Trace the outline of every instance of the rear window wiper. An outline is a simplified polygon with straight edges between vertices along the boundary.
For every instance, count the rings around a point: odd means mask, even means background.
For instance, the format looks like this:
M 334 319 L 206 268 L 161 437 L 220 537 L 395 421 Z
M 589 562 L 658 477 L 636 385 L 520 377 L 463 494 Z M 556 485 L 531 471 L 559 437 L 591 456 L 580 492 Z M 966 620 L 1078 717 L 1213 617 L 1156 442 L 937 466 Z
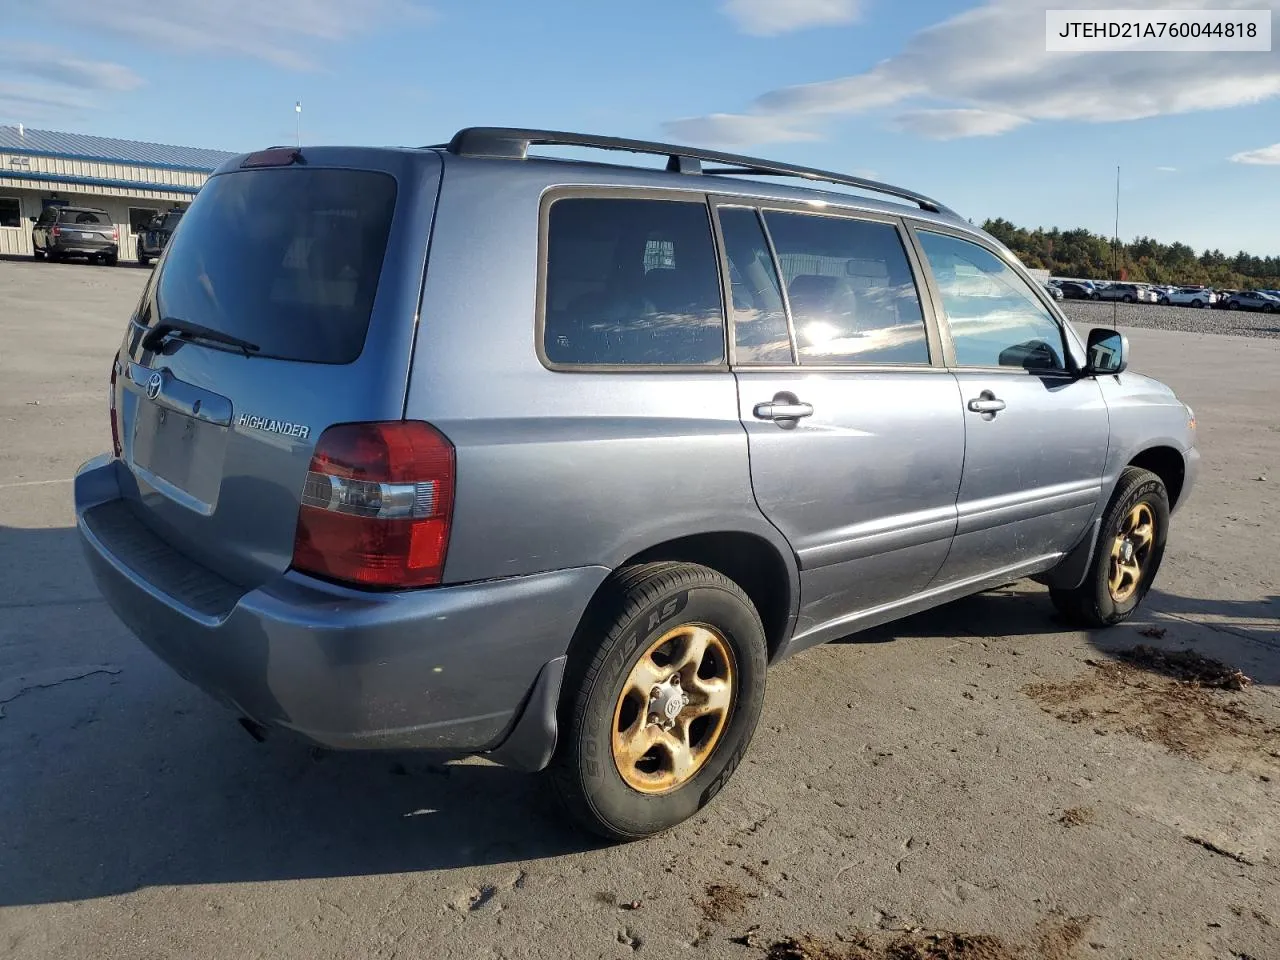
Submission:
M 154 350 L 169 338 L 191 341 L 203 341 L 231 346 L 237 348 L 247 357 L 261 350 L 258 345 L 243 338 L 192 322 L 175 317 L 165 317 L 152 326 L 141 341 L 141 346 L 148 350 Z

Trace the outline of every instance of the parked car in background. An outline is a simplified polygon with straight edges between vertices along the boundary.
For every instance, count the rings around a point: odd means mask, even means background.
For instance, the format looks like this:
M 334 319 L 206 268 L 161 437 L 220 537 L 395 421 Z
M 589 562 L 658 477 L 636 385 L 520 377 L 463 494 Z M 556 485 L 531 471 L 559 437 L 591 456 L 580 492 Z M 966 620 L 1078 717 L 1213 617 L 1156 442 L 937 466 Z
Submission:
M 1157 304 L 1161 298 L 1159 293 L 1151 284 L 1136 284 L 1138 294 L 1137 296 L 1138 302 Z
M 1095 290 L 1091 286 L 1075 281 L 1059 281 L 1058 288 L 1065 299 L 1092 300 L 1097 298 Z
M 1054 284 L 1051 282 L 1046 282 L 1045 287 L 1048 293 L 1056 300 L 1060 301 L 1064 299 L 1064 293 L 1059 285 Z
M 1280 311 L 1280 298 L 1260 291 L 1236 292 L 1226 299 L 1225 308 L 1231 310 L 1249 310 L 1270 313 Z
M 1167 294 L 1167 302 L 1172 305 L 1187 306 L 1198 308 L 1212 307 L 1217 301 L 1217 294 L 1212 290 L 1202 287 L 1181 287 Z
M 119 229 L 105 210 L 97 208 L 69 206 L 49 206 L 37 217 L 33 217 L 32 241 L 33 257 L 38 260 L 47 258 L 51 261 L 62 260 L 74 256 L 114 266 L 118 260 Z
M 173 210 L 152 218 L 145 230 L 137 234 L 137 260 L 144 266 L 160 256 L 183 216 L 183 210 Z
M 73 507 L 89 567 L 109 607 L 175 670 L 239 712 L 252 732 L 277 727 L 329 747 L 483 753 L 527 771 L 546 769 L 568 812 L 588 829 L 618 840 L 649 836 L 697 814 L 740 769 L 764 702 L 769 664 L 824 642 L 1034 574 L 1064 617 L 1096 629 L 1132 616 L 1161 568 L 1172 513 L 1193 488 L 1198 458 L 1193 414 L 1167 386 L 1129 370 L 1126 337 L 1107 327 L 1081 338 L 1007 248 L 939 203 L 906 188 L 870 183 L 887 201 L 813 189 L 816 181 L 869 189 L 867 180 L 702 149 L 540 130 L 463 129 L 445 147 L 284 147 L 229 159 L 202 186 L 123 329 L 109 377 L 110 448 L 76 472 Z M 528 156 L 541 144 L 645 153 L 666 159 L 666 170 Z M 804 188 L 715 174 L 725 168 L 804 177 Z
M 1135 303 L 1145 298 L 1138 285 L 1130 283 L 1110 283 L 1098 289 L 1098 299 L 1104 300 L 1121 301 L 1128 303 Z

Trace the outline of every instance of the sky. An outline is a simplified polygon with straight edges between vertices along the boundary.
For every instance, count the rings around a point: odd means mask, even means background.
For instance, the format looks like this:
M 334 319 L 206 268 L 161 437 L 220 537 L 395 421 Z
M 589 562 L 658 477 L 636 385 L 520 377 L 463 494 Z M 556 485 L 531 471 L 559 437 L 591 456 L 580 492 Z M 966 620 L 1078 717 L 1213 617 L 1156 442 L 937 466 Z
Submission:
M 1156 2 L 1053 0 L 648 0 L 641 4 L 600 0 L 166 0 L 149 4 L 95 0 L 0 0 L 0 123 L 239 151 L 293 141 L 300 99 L 303 143 L 429 145 L 468 125 L 534 126 L 707 145 L 877 178 L 932 195 L 976 222 L 998 215 L 1025 227 L 1084 227 L 1109 236 L 1114 227 L 1116 166 L 1120 166 L 1120 235 L 1280 256 L 1280 47 L 1268 53 L 1046 53 L 1044 9 L 1080 7 L 1280 9 L 1280 0 L 1160 0 Z

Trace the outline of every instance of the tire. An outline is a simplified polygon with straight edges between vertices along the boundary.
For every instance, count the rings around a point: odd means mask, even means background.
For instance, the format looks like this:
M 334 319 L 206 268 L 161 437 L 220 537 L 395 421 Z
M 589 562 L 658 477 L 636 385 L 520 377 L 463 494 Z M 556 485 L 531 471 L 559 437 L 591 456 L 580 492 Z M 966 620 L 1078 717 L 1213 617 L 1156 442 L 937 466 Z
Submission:
M 1100 294 L 1094 292 L 1089 295 L 1091 300 L 1097 301 L 1101 299 Z
M 118 254 L 111 254 L 104 256 L 103 263 L 107 266 L 113 267 L 118 265 Z
M 1168 297 L 1163 297 L 1159 301 L 1159 305 L 1166 306 L 1170 305 L 1170 301 Z
M 608 591 L 583 623 L 571 646 L 560 708 L 560 738 L 547 774 L 570 816 L 584 829 L 612 840 L 633 840 L 659 833 L 693 816 L 721 790 L 741 761 L 754 732 L 763 704 L 767 663 L 766 636 L 757 611 L 740 587 L 717 571 L 694 564 L 663 562 L 624 568 L 604 587 Z M 690 720 L 678 697 L 700 697 L 698 677 L 708 672 L 722 677 L 716 688 L 728 691 L 724 710 Z M 642 692 L 652 680 L 667 698 L 675 681 L 658 679 L 705 633 L 708 652 L 676 669 L 685 679 L 676 689 L 676 699 L 646 700 Z M 666 745 L 678 743 L 682 727 L 686 732 L 682 742 L 701 742 L 705 751 L 682 778 Z M 648 717 L 671 716 L 675 709 L 675 738 L 648 722 Z M 629 729 L 639 749 L 629 759 L 623 747 Z M 639 753 L 651 736 L 657 738 L 644 754 Z
M 150 265 L 150 257 L 142 253 L 138 253 L 137 260 L 139 265 L 145 267 Z
M 1237 302 L 1233 301 L 1229 301 L 1227 304 L 1227 308 L 1230 310 L 1237 310 L 1241 309 L 1241 305 Z
M 1130 304 L 1135 303 L 1134 298 L 1130 295 L 1125 295 L 1123 298 L 1123 302 Z
M 1273 312 L 1273 306 L 1269 303 L 1264 303 L 1261 308 L 1262 312 L 1268 314 Z
M 1162 480 L 1152 472 L 1131 466 L 1124 469 L 1101 523 L 1098 540 L 1088 572 L 1081 586 L 1070 590 L 1050 589 L 1050 598 L 1057 610 L 1072 623 L 1089 628 L 1109 627 L 1126 620 L 1139 606 L 1149 590 L 1162 562 L 1169 528 L 1170 507 L 1167 490 Z M 1148 547 L 1136 547 L 1132 555 L 1140 570 L 1138 576 L 1121 580 L 1119 592 L 1113 589 L 1113 546 L 1119 546 L 1119 539 L 1143 506 L 1153 528 Z M 1133 531 L 1142 529 L 1140 523 Z
M 46 256 L 43 251 L 33 246 L 32 251 L 32 255 L 34 260 L 39 261 L 44 260 Z
M 1202 309 L 1205 305 L 1202 300 L 1197 299 L 1192 301 L 1191 306 L 1197 309 Z

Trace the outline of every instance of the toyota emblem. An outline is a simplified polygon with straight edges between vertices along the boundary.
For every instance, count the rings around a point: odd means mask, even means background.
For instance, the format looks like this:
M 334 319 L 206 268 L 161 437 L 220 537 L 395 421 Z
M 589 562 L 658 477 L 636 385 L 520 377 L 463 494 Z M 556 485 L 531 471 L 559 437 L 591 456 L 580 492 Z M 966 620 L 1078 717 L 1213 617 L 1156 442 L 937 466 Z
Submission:
M 163 382 L 163 376 L 161 372 L 157 371 L 151 375 L 146 384 L 146 394 L 149 399 L 155 399 L 160 392 Z

